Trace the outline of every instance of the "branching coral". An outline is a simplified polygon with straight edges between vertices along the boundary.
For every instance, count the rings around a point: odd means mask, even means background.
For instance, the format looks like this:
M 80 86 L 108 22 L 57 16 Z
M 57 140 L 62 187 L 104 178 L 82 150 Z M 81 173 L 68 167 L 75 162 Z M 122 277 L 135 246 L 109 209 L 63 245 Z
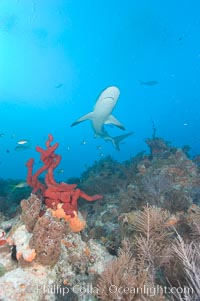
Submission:
M 190 235 L 185 243 L 183 237 L 177 233 L 177 237 L 176 241 L 173 245 L 173 250 L 176 257 L 178 258 L 181 270 L 185 276 L 186 283 L 191 290 L 184 296 L 185 300 L 190 300 L 194 301 L 199 300 L 200 292 L 200 207 L 193 204 L 189 209 L 186 218 L 188 225 L 190 228 Z
M 147 205 L 145 206 L 143 211 L 139 211 L 135 213 L 135 219 L 134 224 L 137 235 L 136 236 L 136 248 L 138 260 L 142 269 L 148 268 L 149 274 L 153 282 L 155 279 L 155 273 L 157 268 L 170 261 L 171 255 L 171 238 L 172 234 L 169 230 L 170 223 L 171 217 L 168 211 L 160 209 L 162 208 L 151 207 Z
M 127 221 L 131 223 L 135 231 L 133 242 L 133 254 L 135 254 L 137 271 L 147 270 L 147 281 L 154 285 L 160 280 L 156 276 L 162 267 L 163 277 L 162 281 L 164 281 L 164 275 L 173 286 L 184 287 L 188 287 L 188 290 L 183 291 L 180 295 L 178 290 L 175 290 L 174 300 L 178 300 L 197 301 L 200 294 L 200 243 L 200 208 L 195 205 L 191 206 L 187 213 L 184 217 L 183 222 L 187 222 L 193 233 L 196 240 L 189 240 L 188 233 L 186 235 L 187 242 L 179 235 L 175 229 L 175 226 L 180 227 L 177 223 L 179 221 L 177 216 L 170 215 L 169 212 L 160 208 L 153 207 L 146 205 L 143 210 L 132 213 L 131 219 L 128 217 Z
M 98 293 L 98 297 L 102 300 L 107 301 L 113 301 L 118 300 L 129 301 L 138 300 L 139 290 L 137 292 L 137 288 L 141 288 L 144 284 L 146 280 L 146 272 L 144 271 L 139 274 L 137 274 L 136 262 L 132 254 L 130 246 L 128 243 L 125 243 L 123 248 L 119 250 L 119 253 L 117 258 L 109 264 L 100 277 L 97 284 Z
M 111 261 L 106 268 L 102 273 L 97 281 L 97 285 L 96 285 L 98 294 L 97 295 L 100 300 L 107 301 L 166 301 L 169 299 L 163 294 L 162 290 L 156 292 L 155 283 L 149 281 L 148 273 L 148 269 L 144 269 L 142 270 L 138 267 L 138 263 L 131 249 L 130 241 L 125 238 L 122 242 L 122 247 L 119 251 L 118 256 L 115 260 Z
M 187 284 L 190 289 L 185 295 L 183 299 L 179 294 L 178 296 L 180 301 L 181 300 L 186 300 L 195 301 L 199 300 L 200 292 L 200 244 L 196 244 L 193 242 L 189 243 L 191 244 L 186 244 L 183 239 L 178 233 L 177 236 L 176 243 L 173 244 L 173 249 L 175 256 L 177 256 L 179 260 L 182 267 L 183 272 L 186 278 L 186 282 Z
M 176 225 L 178 220 L 176 216 L 171 216 L 169 212 L 163 209 L 146 205 L 142 210 L 134 211 L 128 214 L 122 215 L 122 224 L 127 225 L 125 229 L 125 233 L 129 232 L 129 237 L 133 244 L 133 251 L 135 255 L 137 262 L 137 267 L 140 271 L 147 269 L 148 271 L 148 278 L 151 283 L 154 283 L 156 279 L 156 275 L 160 268 L 170 263 L 172 256 L 171 248 L 171 244 L 173 240 L 173 235 L 172 226 Z

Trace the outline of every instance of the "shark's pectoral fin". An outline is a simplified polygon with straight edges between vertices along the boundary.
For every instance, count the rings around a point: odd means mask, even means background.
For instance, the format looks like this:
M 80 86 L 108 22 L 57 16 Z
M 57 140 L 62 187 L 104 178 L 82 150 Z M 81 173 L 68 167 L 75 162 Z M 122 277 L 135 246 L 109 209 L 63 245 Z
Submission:
M 118 127 L 123 130 L 125 130 L 124 126 L 112 115 L 109 115 L 109 116 L 105 122 L 103 123 L 106 124 L 112 124 Z
M 81 122 L 82 122 L 86 120 L 91 120 L 93 116 L 93 112 L 89 112 L 89 113 L 81 117 L 70 125 L 73 126 L 74 126 L 80 123 Z

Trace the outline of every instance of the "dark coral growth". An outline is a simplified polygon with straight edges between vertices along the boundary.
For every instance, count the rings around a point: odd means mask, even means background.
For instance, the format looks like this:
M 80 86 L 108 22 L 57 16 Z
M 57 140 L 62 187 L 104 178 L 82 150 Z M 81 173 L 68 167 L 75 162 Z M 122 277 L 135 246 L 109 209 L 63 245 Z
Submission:
M 18 184 L 24 181 L 20 180 L 9 179 L 5 180 L 1 178 L 0 178 L 0 212 L 7 218 L 5 219 L 13 218 L 18 212 L 20 202 L 22 198 L 26 198 L 30 195 L 30 191 L 31 191 L 29 187 L 24 187 L 18 188 Z
M 181 189 L 172 188 L 165 192 L 164 196 L 165 202 L 164 207 L 172 213 L 175 213 L 181 210 L 184 212 L 185 212 L 188 210 L 192 203 L 192 198 L 190 194 L 186 191 L 182 191 Z
M 54 265 L 57 261 L 60 255 L 61 246 L 60 243 L 62 237 L 65 229 L 64 225 L 60 222 L 55 221 L 52 217 L 51 215 L 46 213 L 45 215 L 38 219 L 33 230 L 33 235 L 31 239 L 29 244 L 31 248 L 35 249 L 37 255 L 37 259 L 41 264 L 46 265 Z
M 191 189 L 190 193 L 193 203 L 197 205 L 200 205 L 200 185 L 198 186 L 195 187 L 195 186 Z
M 104 194 L 105 193 L 113 193 L 117 191 L 118 191 L 120 186 L 123 186 L 124 181 L 127 179 L 127 171 L 125 166 L 108 156 L 108 157 L 104 158 L 99 161 L 94 163 L 94 165 L 82 174 L 81 187 L 86 190 L 90 193 L 96 193 L 99 191 Z
M 156 155 L 165 154 L 166 157 L 167 155 L 170 151 L 169 143 L 165 141 L 161 138 L 157 137 L 155 137 L 151 139 L 146 139 L 146 142 L 150 149 L 150 156 L 152 156 L 152 157 Z
M 149 196 L 149 200 L 151 203 L 151 199 L 155 204 L 159 205 L 159 201 L 161 205 L 161 203 L 164 192 L 168 191 L 172 185 L 173 184 L 168 175 L 164 174 L 161 170 L 157 170 L 159 171 L 155 173 L 149 173 L 145 174 L 141 181 L 143 190 L 143 192 Z

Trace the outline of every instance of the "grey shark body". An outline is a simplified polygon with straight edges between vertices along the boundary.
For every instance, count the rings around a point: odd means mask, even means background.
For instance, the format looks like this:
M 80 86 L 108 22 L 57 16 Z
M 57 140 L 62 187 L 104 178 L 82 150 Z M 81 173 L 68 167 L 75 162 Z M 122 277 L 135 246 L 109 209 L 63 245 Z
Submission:
M 112 112 L 116 104 L 120 94 L 119 88 L 113 86 L 109 87 L 102 92 L 97 100 L 97 101 L 92 112 L 90 112 L 80 118 L 74 122 L 73 122 L 71 126 L 77 125 L 81 122 L 86 120 L 90 120 L 92 125 L 92 127 L 96 137 L 100 137 L 104 139 L 106 141 L 111 141 L 116 148 L 118 151 L 119 149 L 119 143 L 124 139 L 130 135 L 132 134 L 132 132 L 127 134 L 115 137 L 111 137 L 107 132 L 105 129 L 104 125 L 112 124 L 118 127 L 123 130 L 125 130 L 124 126 L 112 115 Z

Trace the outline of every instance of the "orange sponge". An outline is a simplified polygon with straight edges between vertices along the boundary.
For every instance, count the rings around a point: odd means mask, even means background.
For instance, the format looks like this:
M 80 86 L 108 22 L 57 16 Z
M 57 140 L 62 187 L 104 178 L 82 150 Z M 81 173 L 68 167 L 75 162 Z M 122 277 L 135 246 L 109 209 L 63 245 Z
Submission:
M 86 222 L 78 217 L 77 211 L 76 213 L 74 210 L 74 217 L 71 217 L 71 215 L 66 215 L 66 214 L 62 207 L 62 204 L 58 204 L 57 209 L 55 210 L 51 209 L 53 217 L 63 218 L 68 222 L 70 227 L 73 232 L 79 232 L 85 228 L 86 224 Z

